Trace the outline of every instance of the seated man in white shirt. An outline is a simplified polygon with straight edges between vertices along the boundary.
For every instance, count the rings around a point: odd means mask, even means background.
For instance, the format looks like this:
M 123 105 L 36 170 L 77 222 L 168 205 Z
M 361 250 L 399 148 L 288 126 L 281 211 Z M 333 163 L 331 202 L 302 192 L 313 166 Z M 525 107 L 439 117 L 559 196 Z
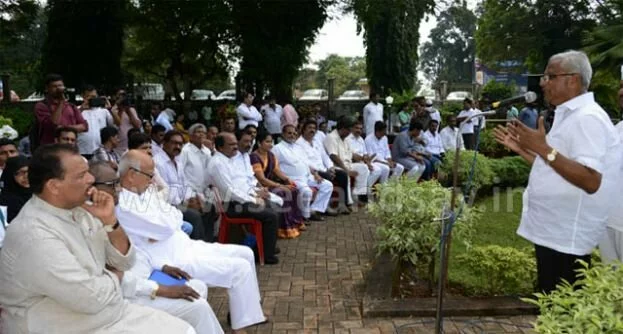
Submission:
M 430 153 L 430 159 L 432 164 L 436 165 L 440 164 L 444 157 L 445 153 L 441 139 L 441 137 L 438 133 L 438 121 L 433 119 L 429 123 L 429 129 L 422 134 L 422 136 L 426 144 L 425 146 L 426 152 Z
M 211 242 L 215 233 L 214 228 L 214 224 L 216 220 L 215 213 L 212 206 L 205 205 L 201 198 L 192 188 L 187 186 L 184 174 L 183 164 L 180 156 L 182 147 L 184 145 L 182 133 L 174 130 L 166 133 L 163 142 L 163 153 L 153 155 L 154 161 L 159 174 L 168 186 L 168 202 L 182 211 L 184 215 L 184 219 L 193 225 L 193 230 L 191 236 L 193 239 Z
M 263 119 L 262 116 L 253 104 L 254 96 L 250 93 L 246 93 L 243 102 L 237 107 L 236 112 L 238 116 L 238 125 L 240 130 L 244 129 L 249 124 L 255 125 L 256 129 L 258 127 L 259 123 Z
M 124 155 L 119 165 L 121 188 L 116 213 L 120 223 L 137 249 L 149 255 L 153 270 L 160 270 L 166 265 L 176 266 L 195 278 L 202 281 L 210 287 L 219 287 L 227 289 L 229 297 L 229 306 L 232 326 L 235 330 L 265 322 L 266 318 L 262 310 L 253 252 L 249 247 L 231 244 L 209 243 L 198 240 L 191 240 L 181 229 L 183 214 L 154 193 L 149 175 L 153 175 L 155 168 L 153 161 L 146 153 L 134 150 Z
M 455 151 L 457 147 L 457 132 L 460 130 L 457 126 L 457 117 L 454 115 L 448 115 L 446 121 L 448 125 L 441 130 L 439 134 L 441 139 L 444 150 L 448 152 Z M 463 142 L 463 138 L 459 133 L 458 138 L 458 144 L 461 150 L 465 149 Z
M 316 120 L 309 119 L 303 124 L 301 136 L 296 141 L 297 145 L 302 146 L 302 151 L 305 155 L 305 159 L 312 173 L 316 172 L 325 179 L 331 181 L 343 190 L 339 194 L 338 202 L 341 207 L 337 210 L 343 214 L 350 214 L 352 211 L 352 206 L 353 202 L 350 189 L 350 180 L 346 171 L 335 167 L 325 149 L 322 141 L 318 141 L 316 134 L 321 131 L 316 131 Z
M 161 310 L 188 322 L 198 334 L 224 333 L 213 311 L 207 301 L 207 287 L 205 283 L 199 280 L 193 279 L 184 271 L 171 265 L 164 265 L 160 270 L 176 278 L 183 278 L 187 279 L 186 285 L 169 286 L 161 285 L 149 278 L 153 270 L 153 264 L 149 255 L 141 250 L 137 250 L 134 264 L 129 271 L 125 271 L 121 285 L 124 298 L 133 303 Z M 94 185 L 97 189 L 111 194 L 115 200 L 115 204 L 118 204 L 118 195 L 120 180 L 115 170 L 108 164 L 104 162 L 96 162 L 89 165 L 89 171 L 95 179 Z
M 374 156 L 373 163 L 376 168 L 383 168 L 387 170 L 387 172 L 382 172 L 380 180 L 381 183 L 386 182 L 391 169 L 392 177 L 398 178 L 404 173 L 404 166 L 393 161 L 391 157 L 391 153 L 389 149 L 388 140 L 386 135 L 387 125 L 381 121 L 376 121 L 374 128 L 374 133 L 367 136 L 365 140 L 366 151 L 370 154 Z
M 348 116 L 343 116 L 338 121 L 335 129 L 327 135 L 324 142 L 324 146 L 331 159 L 336 166 L 346 171 L 350 177 L 354 177 L 355 179 L 353 194 L 358 196 L 360 201 L 367 202 L 368 197 L 367 194 L 374 182 L 376 176 L 371 174 L 369 168 L 365 163 L 358 161 L 354 161 L 352 149 L 346 140 L 351 131 L 351 129 L 355 122 L 355 118 Z
M 316 172 L 312 172 L 306 160 L 305 155 L 300 145 L 296 144 L 297 134 L 295 127 L 289 124 L 283 127 L 282 138 L 284 139 L 278 144 L 273 147 L 272 152 L 277 158 L 279 162 L 280 168 L 296 185 L 301 195 L 299 202 L 301 209 L 304 218 L 315 221 L 324 221 L 320 214 L 325 213 L 328 215 L 337 215 L 335 211 L 328 209 L 328 205 L 330 200 L 333 189 L 333 185 L 330 181 L 326 180 Z M 312 201 L 312 192 L 311 187 L 318 188 L 316 198 Z
M 151 149 L 154 157 L 161 154 L 164 153 L 162 147 L 163 140 L 165 135 L 167 131 L 164 126 L 163 126 L 159 124 L 155 124 L 152 128 L 150 135 L 152 142 Z M 130 137 L 129 135 L 128 138 Z
M 389 173 L 390 171 L 388 167 L 381 164 L 373 164 L 372 160 L 374 159 L 376 155 L 367 151 L 364 138 L 362 137 L 363 127 L 362 122 L 356 121 L 354 126 L 352 127 L 350 135 L 346 139 L 347 143 L 350 145 L 353 152 L 353 160 L 363 161 L 368 167 L 370 171 L 370 176 L 372 179 L 371 183 L 374 184 L 380 179 L 386 181 L 389 177 Z
M 232 133 L 221 133 L 215 139 L 215 147 L 217 151 L 210 160 L 208 168 L 208 182 L 217 188 L 229 216 L 233 218 L 252 218 L 260 221 L 262 225 L 265 260 L 265 264 L 276 264 L 280 261 L 276 255 L 277 227 L 279 218 L 276 212 L 270 208 L 268 201 L 272 201 L 270 194 L 266 189 L 257 186 L 257 180 L 254 175 L 250 161 L 243 157 L 238 148 L 238 140 Z M 247 136 L 245 140 L 250 142 L 250 136 L 245 133 L 240 136 Z

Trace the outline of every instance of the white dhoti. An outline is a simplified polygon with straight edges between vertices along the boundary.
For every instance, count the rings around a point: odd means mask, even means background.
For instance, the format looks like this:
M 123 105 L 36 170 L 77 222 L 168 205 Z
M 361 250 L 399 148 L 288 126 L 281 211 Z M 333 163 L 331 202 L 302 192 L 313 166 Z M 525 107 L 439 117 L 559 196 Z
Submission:
M 182 299 L 174 299 L 159 297 L 153 300 L 151 298 L 141 297 L 129 300 L 133 303 L 138 304 L 156 309 L 162 310 L 187 322 L 193 327 L 197 334 L 217 334 L 224 333 L 216 316 L 207 301 L 208 289 L 205 283 L 196 279 L 191 279 L 186 284 L 192 287 L 201 297 L 193 302 Z
M 300 193 L 298 199 L 298 203 L 304 218 L 309 218 L 311 215 L 311 211 L 321 212 L 322 213 L 326 211 L 333 191 L 333 184 L 329 181 L 324 179 L 318 182 L 313 179 L 303 178 L 292 178 L 295 184 Z M 316 198 L 312 201 L 313 194 L 312 187 L 317 189 Z
M 352 163 L 350 168 L 359 174 L 355 178 L 355 182 L 353 192 L 354 195 L 367 195 L 373 184 L 379 179 L 381 175 L 381 171 L 377 169 L 370 171 L 367 165 L 363 163 Z
M 392 169 L 392 178 L 400 178 L 402 175 L 405 169 L 404 166 L 398 163 L 395 163 L 395 167 L 393 168 Z

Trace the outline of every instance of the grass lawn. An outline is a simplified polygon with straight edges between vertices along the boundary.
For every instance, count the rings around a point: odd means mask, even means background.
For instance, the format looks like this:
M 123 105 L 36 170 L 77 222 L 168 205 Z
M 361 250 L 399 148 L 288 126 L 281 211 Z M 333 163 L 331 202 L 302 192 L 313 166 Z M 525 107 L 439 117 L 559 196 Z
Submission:
M 523 189 L 514 189 L 508 194 L 504 192 L 496 198 L 494 196 L 485 198 L 475 204 L 484 210 L 481 217 L 475 224 L 475 232 L 472 241 L 472 246 L 477 246 L 496 245 L 521 249 L 527 247 L 532 247 L 532 244 L 527 241 L 516 234 L 520 219 L 522 202 L 522 193 Z M 470 269 L 469 265 L 460 263 L 456 258 L 458 255 L 463 254 L 467 251 L 465 246 L 459 241 L 454 240 L 450 251 L 449 276 L 450 281 L 457 283 L 469 289 L 470 286 L 483 286 L 487 278 L 475 275 Z

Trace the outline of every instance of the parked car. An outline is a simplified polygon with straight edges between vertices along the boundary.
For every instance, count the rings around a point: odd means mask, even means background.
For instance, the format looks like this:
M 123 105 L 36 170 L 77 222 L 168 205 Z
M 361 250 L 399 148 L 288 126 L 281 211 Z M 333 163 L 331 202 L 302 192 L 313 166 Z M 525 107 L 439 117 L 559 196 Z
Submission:
M 469 98 L 472 99 L 472 94 L 468 92 L 464 91 L 453 91 L 455 92 L 450 92 L 447 96 L 445 100 L 449 102 L 463 102 L 465 98 Z
M 339 96 L 337 100 L 343 101 L 348 100 L 366 100 L 370 97 L 362 90 L 347 90 L 340 96 Z
M 232 90 L 226 90 L 220 93 L 215 99 L 216 100 L 226 100 L 235 101 L 236 99 L 236 92 L 233 88 Z
M 191 94 L 191 100 L 212 100 L 216 99 L 216 96 L 212 90 L 198 89 L 194 89 Z
M 324 89 L 311 89 L 303 92 L 302 96 L 298 100 L 305 101 L 324 100 L 328 100 L 328 91 Z
M 35 92 L 31 94 L 25 99 L 20 100 L 23 102 L 36 102 L 41 101 L 45 99 L 45 95 L 42 95 L 44 94 L 37 92 Z M 75 98 L 76 102 L 82 102 L 83 100 L 82 96 L 80 95 L 76 95 Z M 66 99 L 70 98 L 67 95 L 66 94 Z

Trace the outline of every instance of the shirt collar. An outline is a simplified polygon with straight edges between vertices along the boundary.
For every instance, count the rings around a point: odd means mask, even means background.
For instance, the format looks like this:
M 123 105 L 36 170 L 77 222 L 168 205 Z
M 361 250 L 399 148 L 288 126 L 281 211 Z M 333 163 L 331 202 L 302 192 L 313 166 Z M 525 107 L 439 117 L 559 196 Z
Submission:
M 79 207 L 70 210 L 57 207 L 52 205 L 38 196 L 33 194 L 32 198 L 33 204 L 54 215 L 63 218 L 71 220 L 75 219 L 74 218 L 74 214 Z
M 561 112 L 567 111 L 571 111 L 579 108 L 587 104 L 595 101 L 593 92 L 588 92 L 577 96 L 569 100 L 558 106 L 555 110 L 556 113 Z

